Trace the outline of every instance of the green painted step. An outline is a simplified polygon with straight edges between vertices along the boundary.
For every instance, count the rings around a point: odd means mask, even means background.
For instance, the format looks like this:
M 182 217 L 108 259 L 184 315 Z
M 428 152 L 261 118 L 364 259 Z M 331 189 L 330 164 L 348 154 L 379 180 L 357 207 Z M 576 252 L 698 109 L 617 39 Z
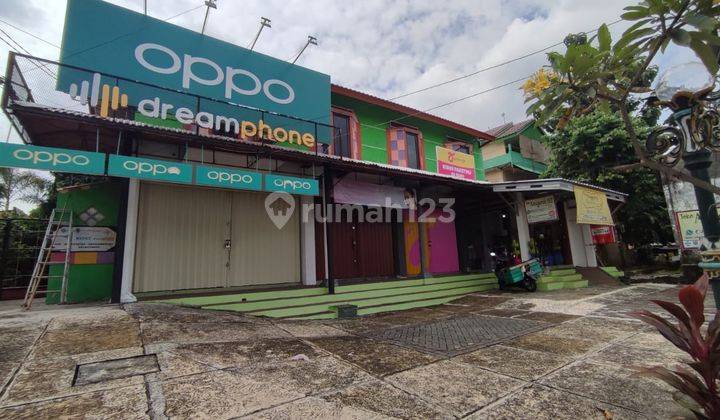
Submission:
M 588 287 L 588 280 L 577 280 L 579 281 L 567 282 L 563 282 L 563 288 L 566 289 L 571 289 L 584 288 Z
M 360 308 L 370 306 L 408 302 L 417 300 L 437 298 L 445 297 L 449 297 L 494 289 L 494 286 L 488 285 L 477 285 L 473 286 L 428 292 L 416 293 L 406 293 L 402 295 L 392 296 L 385 296 L 373 298 L 348 301 L 344 300 L 333 302 L 327 302 L 319 304 L 294 307 L 289 307 L 252 312 L 253 315 L 273 317 L 294 317 L 324 312 L 328 311 L 330 306 L 336 305 L 338 303 L 348 303 L 356 305 Z M 230 304 L 226 306 L 216 306 L 206 307 L 203 309 L 218 310 L 234 310 Z
M 336 315 L 334 311 L 328 311 L 330 312 L 326 312 L 308 315 L 290 318 L 288 319 L 307 320 L 331 319 L 336 319 Z
M 572 274 L 570 275 L 557 276 L 555 275 L 548 275 L 542 276 L 538 282 L 541 283 L 563 282 L 581 280 L 583 275 L 579 274 Z
M 497 282 L 494 273 L 485 273 L 481 274 L 472 274 L 456 276 L 452 276 L 436 277 L 424 279 L 416 279 L 396 281 L 392 281 L 369 283 L 363 283 L 336 287 L 336 293 L 341 293 L 361 291 L 386 289 L 393 288 L 419 286 L 444 283 L 472 280 L 479 280 L 488 283 Z
M 604 272 L 613 277 L 617 278 L 625 275 L 623 271 L 621 271 L 615 267 L 610 266 L 612 267 L 600 267 Z
M 538 283 L 537 290 L 540 291 L 550 291 L 563 289 L 565 283 L 561 282 L 554 282 L 552 283 Z
M 481 280 L 470 280 L 466 281 L 462 281 L 411 287 L 400 287 L 388 289 L 369 290 L 354 292 L 339 293 L 334 295 L 323 295 L 294 298 L 247 302 L 230 302 L 219 304 L 204 305 L 203 307 L 209 309 L 219 309 L 246 312 L 298 306 L 303 306 L 322 303 L 343 302 L 343 301 L 410 294 L 435 291 L 462 287 L 486 285 L 488 284 Z
M 176 304 L 187 306 L 200 307 L 204 306 L 229 302 L 240 302 L 244 299 L 249 302 L 254 301 L 261 301 L 270 299 L 291 298 L 298 298 L 311 296 L 326 295 L 328 289 L 320 287 L 306 288 L 258 292 L 250 292 L 234 294 L 196 297 L 191 297 L 152 301 L 156 302 Z
M 401 303 L 379 306 L 375 306 L 366 308 L 358 309 L 358 315 L 367 315 L 384 312 L 398 311 L 431 306 L 436 306 L 453 301 L 462 297 L 462 295 L 456 296 L 442 298 L 417 301 L 413 301 L 405 303 Z
M 574 268 L 560 269 L 552 269 L 551 267 L 549 275 L 554 275 L 561 276 L 571 274 L 575 274 L 577 273 L 575 269 Z

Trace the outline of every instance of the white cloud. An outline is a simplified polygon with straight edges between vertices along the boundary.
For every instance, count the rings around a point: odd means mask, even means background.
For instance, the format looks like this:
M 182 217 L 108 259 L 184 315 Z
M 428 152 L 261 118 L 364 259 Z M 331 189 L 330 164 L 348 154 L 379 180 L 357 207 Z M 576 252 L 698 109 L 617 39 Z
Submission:
M 371 0 L 359 2 L 334 1 L 276 0 L 250 1 L 218 0 L 218 10 L 211 10 L 207 34 L 243 46 L 248 44 L 257 30 L 261 15 L 272 19 L 272 28 L 264 31 L 255 50 L 287 60 L 304 44 L 307 35 L 317 35 L 320 46 L 309 49 L 300 60 L 299 64 L 330 74 L 333 82 L 387 98 L 392 97 L 496 64 L 561 41 L 567 33 L 595 29 L 600 23 L 616 21 L 627 0 L 554 0 L 458 0 L 448 1 L 426 0 Z M 545 63 L 545 54 L 538 54 L 528 58 L 452 84 L 401 99 L 402 103 L 422 109 L 429 108 L 528 75 Z M 481 129 L 502 123 L 501 113 L 509 120 L 525 119 L 523 99 L 517 86 L 511 86 L 434 111 L 439 115 Z M 0 18 L 56 44 L 60 43 L 66 2 L 34 0 L 5 0 L 0 3 Z M 149 15 L 165 18 L 203 4 L 202 0 L 148 0 Z M 58 50 L 0 22 L 0 27 L 20 42 L 34 55 L 54 59 L 58 57 Z M 176 24 L 199 31 L 204 15 L 204 7 L 172 20 Z M 112 0 L 113 3 L 141 12 L 143 0 Z M 0 47 L 1 64 L 5 64 L 8 48 L 3 43 Z M 5 137 L 7 121 L 0 123 L 0 135 Z M 619 34 L 622 25 L 615 25 L 612 33 Z

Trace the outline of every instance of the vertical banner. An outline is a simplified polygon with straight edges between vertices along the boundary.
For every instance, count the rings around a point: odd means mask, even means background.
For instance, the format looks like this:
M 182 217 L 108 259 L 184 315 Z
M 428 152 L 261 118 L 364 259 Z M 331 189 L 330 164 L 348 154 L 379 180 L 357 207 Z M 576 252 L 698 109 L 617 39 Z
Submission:
M 475 164 L 473 155 L 451 150 L 440 146 L 436 146 L 437 168 L 437 173 L 453 176 L 459 178 L 474 180 L 476 179 L 475 168 Z
M 592 189 L 578 186 L 574 186 L 574 192 L 577 210 L 577 224 L 604 225 L 614 225 L 605 193 Z

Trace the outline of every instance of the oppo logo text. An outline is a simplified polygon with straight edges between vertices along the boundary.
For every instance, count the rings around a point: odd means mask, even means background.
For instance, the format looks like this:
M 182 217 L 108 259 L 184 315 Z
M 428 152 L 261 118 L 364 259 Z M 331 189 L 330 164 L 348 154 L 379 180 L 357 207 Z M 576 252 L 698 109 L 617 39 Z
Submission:
M 181 171 L 178 167 L 172 166 L 169 167 L 165 165 L 161 164 L 155 164 L 144 162 L 126 161 L 122 164 L 124 169 L 141 174 L 163 175 L 161 174 L 179 175 Z
M 224 69 L 210 59 L 183 54 L 183 59 L 171 49 L 162 45 L 154 43 L 144 43 L 137 46 L 134 53 L 136 61 L 145 68 L 153 72 L 161 74 L 174 74 L 182 70 L 182 86 L 185 90 L 190 88 L 191 81 L 202 85 L 211 86 L 219 85 L 224 82 L 224 95 L 225 99 L 231 99 L 234 92 L 245 96 L 254 96 L 262 92 L 269 100 L 282 105 L 293 103 L 295 96 L 294 89 L 287 83 L 278 79 L 269 79 L 263 82 L 253 73 L 247 70 L 228 66 Z M 147 50 L 160 52 L 170 58 L 172 64 L 162 67 L 147 60 L 145 54 Z M 210 70 L 213 76 L 209 78 L 202 77 L 195 73 L 192 68 L 202 67 Z M 284 91 L 284 97 L 275 96 L 271 91 L 273 85 Z M 248 88 L 242 88 L 236 85 L 236 79 L 243 79 L 243 86 Z
M 246 174 L 243 175 L 239 174 L 232 174 L 227 172 L 215 171 L 210 171 L 206 174 L 208 178 L 222 183 L 226 182 L 232 184 L 238 183 L 249 184 L 253 183 L 253 176 Z
M 65 164 L 72 164 L 82 166 L 88 165 L 90 161 L 88 157 L 81 155 L 72 155 L 65 153 L 54 153 L 43 151 L 33 151 L 26 149 L 19 149 L 13 152 L 13 155 L 16 159 L 24 161 L 29 161 L 35 164 L 42 163 L 50 163 L 54 166 Z
M 306 181 L 286 180 L 279 179 L 275 179 L 273 182 L 274 186 L 284 189 L 299 190 L 310 190 L 312 187 L 310 183 Z

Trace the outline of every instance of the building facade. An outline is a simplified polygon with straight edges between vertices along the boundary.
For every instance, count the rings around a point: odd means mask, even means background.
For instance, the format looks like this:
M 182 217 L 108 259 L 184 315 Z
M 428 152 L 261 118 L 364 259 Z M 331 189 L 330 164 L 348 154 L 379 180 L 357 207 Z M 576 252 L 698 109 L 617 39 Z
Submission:
M 76 231 L 70 257 L 68 301 L 104 300 L 123 301 L 179 294 L 294 287 L 439 276 L 492 270 L 490 251 L 518 244 L 522 260 L 540 254 L 530 242 L 531 227 L 536 220 L 563 222 L 567 254 L 553 257 L 553 264 L 596 266 L 589 223 L 612 224 L 611 218 L 570 203 L 581 193 L 607 208 L 626 200 L 622 194 L 566 180 L 488 181 L 501 168 L 485 157 L 484 147 L 499 141 L 491 134 L 332 83 L 330 77 L 102 2 L 69 0 L 62 51 L 76 51 L 57 62 L 16 54 L 10 56 L 2 106 L 26 144 L 3 146 L 0 164 L 82 175 L 82 180 L 61 192 L 57 207 L 72 211 Z M 117 29 L 125 33 L 110 51 L 92 47 L 100 39 L 115 39 Z M 517 153 L 512 139 L 502 141 L 509 155 Z M 57 290 L 61 285 L 51 279 L 47 288 Z M 520 148 L 530 130 L 518 136 Z M 57 294 L 48 294 L 49 303 L 57 299 Z

